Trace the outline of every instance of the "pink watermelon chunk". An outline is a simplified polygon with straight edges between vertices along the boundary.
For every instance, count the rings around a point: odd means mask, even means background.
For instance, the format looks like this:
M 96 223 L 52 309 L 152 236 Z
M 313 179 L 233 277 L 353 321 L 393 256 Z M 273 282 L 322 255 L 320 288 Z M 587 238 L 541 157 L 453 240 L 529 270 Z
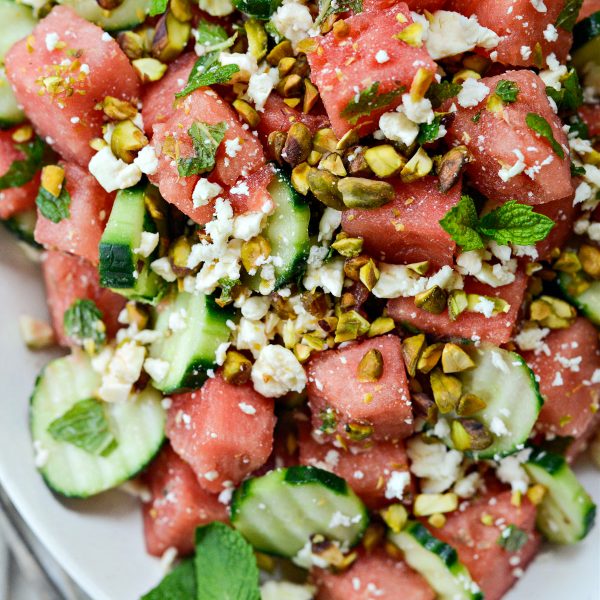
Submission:
M 148 84 L 142 89 L 142 114 L 145 130 L 148 135 L 152 135 L 154 125 L 168 120 L 174 112 L 177 100 L 174 95 L 183 89 L 187 83 L 189 75 L 197 57 L 194 53 L 185 53 L 170 64 L 164 76 L 159 81 Z
M 38 209 L 38 216 L 34 236 L 37 242 L 49 249 L 62 251 L 77 255 L 87 260 L 95 266 L 99 263 L 98 246 L 114 200 L 114 194 L 108 194 L 88 171 L 73 163 L 61 163 L 65 171 L 66 188 L 71 197 L 70 212 L 70 217 L 55 223 L 45 218 Z
M 578 110 L 579 116 L 583 119 L 587 126 L 590 137 L 600 136 L 600 103 L 595 105 L 583 105 Z
M 448 0 L 405 0 L 405 2 L 411 11 L 420 12 L 426 10 L 433 12 L 444 7 Z M 363 10 L 366 11 L 378 10 L 388 8 L 394 5 L 397 0 L 363 0 Z
M 496 289 L 468 277 L 465 280 L 465 292 L 502 298 L 510 304 L 509 312 L 486 318 L 483 314 L 466 311 L 459 315 L 455 321 L 451 321 L 446 310 L 438 315 L 430 313 L 416 307 L 413 298 L 400 298 L 389 300 L 387 307 L 387 314 L 397 322 L 410 325 L 427 333 L 442 337 L 454 337 L 478 339 L 500 345 L 506 343 L 510 340 L 523 301 L 528 279 L 524 273 L 518 270 L 514 283 Z
M 409 473 L 408 459 L 402 441 L 369 443 L 365 445 L 351 444 L 346 448 L 334 446 L 334 444 L 323 439 L 320 431 L 312 432 L 310 427 L 302 427 L 299 433 L 299 460 L 300 464 L 318 467 L 332 472 L 345 479 L 355 492 L 366 504 L 369 508 L 374 509 L 399 500 L 396 495 L 386 498 L 386 489 L 393 472 L 402 473 Z M 410 496 L 410 485 L 403 494 L 403 500 Z
M 0 191 L 0 219 L 7 219 L 14 215 L 34 207 L 39 185 L 40 178 L 37 174 L 31 181 L 20 187 L 16 188 L 8 188 Z M 0 176 L 5 174 L 15 160 L 23 160 L 25 157 L 21 151 L 16 147 L 12 137 L 13 130 L 0 131 Z
M 394 108 L 401 103 L 401 94 L 397 93 L 378 109 L 352 123 L 341 114 L 358 92 L 368 89 L 378 82 L 377 95 L 396 92 L 401 88 L 408 90 L 418 69 L 423 68 L 435 73 L 437 66 L 424 47 L 417 48 L 393 37 L 413 22 L 408 7 L 403 1 L 388 8 L 363 12 L 346 19 L 349 30 L 348 36 L 338 37 L 332 32 L 314 39 L 317 44 L 316 49 L 308 54 L 312 81 L 316 84 L 335 133 L 339 137 L 358 124 L 362 135 L 375 131 L 381 114 Z M 385 51 L 390 59 L 380 64 L 375 58 L 378 51 Z M 405 23 L 400 23 L 396 17 L 403 14 Z
M 536 508 L 527 498 L 523 498 L 520 507 L 515 507 L 511 502 L 512 492 L 506 491 L 499 494 L 490 495 L 474 501 L 464 510 L 456 511 L 448 515 L 446 523 L 442 528 L 432 528 L 432 534 L 456 549 L 460 560 L 467 568 L 475 582 L 480 586 L 486 600 L 499 600 L 515 583 L 536 554 L 540 544 L 540 537 L 535 530 Z M 525 532 L 528 538 L 522 548 L 515 552 L 509 552 L 498 543 L 502 530 L 512 524 Z M 484 514 L 492 515 L 493 525 L 485 525 L 481 519 Z
M 139 96 L 139 81 L 127 57 L 114 40 L 99 27 L 76 15 L 73 10 L 65 6 L 57 6 L 33 30 L 33 40 L 24 39 L 13 46 L 6 56 L 5 61 L 7 75 L 14 89 L 18 100 L 36 129 L 66 160 L 86 166 L 94 153 L 89 143 L 92 138 L 101 136 L 103 113 L 94 107 L 108 95 L 135 102 Z M 47 50 L 46 39 L 47 34 L 58 34 L 65 47 Z M 48 77 L 61 77 L 58 87 L 49 87 L 43 81 Z
M 237 485 L 248 475 L 266 462 L 272 450 L 275 420 L 273 400 L 259 395 L 251 385 L 235 386 L 226 382 L 221 376 L 217 376 L 206 381 L 201 390 L 174 396 L 172 405 L 168 412 L 166 431 L 174 449 L 193 469 L 202 488 L 214 493 L 222 491 L 226 486 Z
M 143 476 L 144 483 L 149 487 L 152 498 L 150 502 L 144 503 L 142 508 L 147 551 L 154 556 L 161 556 L 168 548 L 175 547 L 181 556 L 193 552 L 195 530 L 199 526 L 215 521 L 228 521 L 228 512 L 226 506 L 218 500 L 218 496 L 208 492 L 199 485 L 192 469 L 167 444 Z
M 535 47 L 539 42 L 544 59 L 553 52 L 561 62 L 565 62 L 572 43 L 572 34 L 561 28 L 556 29 L 557 39 L 553 40 L 554 36 L 550 35 L 546 38 L 544 34 L 549 25 L 553 26 L 564 6 L 563 0 L 556 0 L 539 4 L 539 8 L 534 7 L 536 3 L 529 0 L 450 0 L 447 8 L 461 13 L 467 16 L 476 15 L 480 24 L 493 30 L 501 37 L 497 47 L 492 50 L 498 53 L 495 60 L 506 65 L 519 66 L 543 66 L 536 63 Z
M 573 194 L 570 171 L 570 162 L 566 135 L 562 129 L 562 124 L 551 108 L 546 95 L 544 82 L 532 70 L 508 71 L 500 75 L 479 80 L 493 93 L 499 80 L 509 80 L 515 82 L 520 90 L 517 100 L 502 107 L 501 112 L 493 113 L 486 109 L 486 98 L 475 107 L 465 108 L 458 105 L 456 99 L 448 101 L 444 106 L 446 110 L 454 103 L 458 108 L 445 140 L 453 144 L 465 144 L 474 158 L 467 166 L 466 171 L 473 186 L 486 196 L 495 201 L 517 200 L 536 205 L 563 199 Z M 534 113 L 542 117 L 550 124 L 555 139 L 563 147 L 564 155 L 563 160 L 556 154 L 547 140 L 541 137 L 527 126 L 525 120 L 528 113 Z M 499 174 L 501 168 L 509 169 L 517 163 L 519 155 L 523 157 L 524 171 L 503 181 Z
M 342 227 L 350 236 L 361 236 L 364 240 L 364 247 L 367 252 L 377 258 L 389 263 L 409 263 L 429 260 L 433 265 L 440 266 L 452 263 L 456 245 L 452 238 L 439 226 L 439 221 L 460 200 L 461 188 L 460 182 L 445 194 L 438 190 L 435 177 L 427 177 L 408 184 L 397 181 L 393 182 L 396 190 L 395 198 L 389 203 L 379 208 L 350 210 L 343 213 Z
M 600 10 L 600 0 L 583 0 L 583 3 L 578 15 L 578 21 L 580 21 L 594 13 Z
M 377 549 L 370 553 L 360 552 L 359 556 L 349 569 L 339 574 L 335 574 L 330 571 L 318 569 L 313 572 L 313 577 L 318 589 L 316 600 L 394 600 L 401 598 L 408 600 L 434 600 L 435 594 L 433 590 L 422 576 L 413 570 L 403 561 L 392 558 L 382 549 Z
M 233 185 L 225 197 L 231 202 L 235 214 L 243 214 L 247 212 L 270 212 L 272 205 L 272 198 L 267 188 L 273 179 L 274 172 L 271 164 L 267 164 L 247 177 L 241 179 Z
M 308 378 L 307 389 L 309 405 L 311 410 L 313 427 L 318 430 L 324 426 L 323 417 L 329 423 L 333 417 L 338 434 L 348 437 L 347 426 L 361 425 L 367 428 L 368 439 L 380 441 L 400 439 L 411 434 L 414 427 L 410 397 L 401 349 L 400 341 L 396 336 L 388 335 L 348 345 L 336 350 L 330 350 L 316 354 L 309 362 L 307 372 Z M 373 349 L 378 350 L 384 359 L 383 374 L 377 382 L 362 382 L 358 380 L 357 368 L 365 353 Z
M 60 345 L 67 346 L 73 345 L 71 340 L 65 335 L 63 324 L 64 313 L 76 299 L 89 299 L 94 301 L 103 315 L 103 320 L 106 326 L 108 337 L 113 337 L 119 328 L 118 317 L 126 302 L 125 298 L 107 289 L 100 287 L 97 269 L 89 262 L 84 259 L 63 252 L 49 251 L 43 255 L 42 267 L 46 289 L 48 306 L 56 336 Z

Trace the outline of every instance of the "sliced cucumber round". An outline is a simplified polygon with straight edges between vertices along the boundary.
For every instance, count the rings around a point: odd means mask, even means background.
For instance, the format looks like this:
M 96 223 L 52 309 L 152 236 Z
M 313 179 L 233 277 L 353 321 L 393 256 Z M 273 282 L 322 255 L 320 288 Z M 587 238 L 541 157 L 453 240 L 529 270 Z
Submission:
M 234 493 L 231 506 L 231 522 L 257 550 L 268 553 L 293 558 L 307 545 L 314 534 L 321 534 L 330 540 L 339 542 L 343 547 L 350 547 L 358 543 L 368 523 L 368 514 L 365 506 L 344 480 L 329 472 L 313 467 L 296 466 L 274 470 L 264 476 L 246 480 Z
M 161 404 L 162 396 L 150 386 L 125 402 L 105 404 L 106 415 L 117 446 L 106 456 L 91 453 L 69 442 L 56 440 L 48 431 L 50 424 L 67 413 L 76 403 L 94 397 L 100 384 L 100 376 L 93 370 L 86 354 L 80 352 L 50 362 L 43 370 L 38 378 L 31 400 L 30 413 L 30 424 L 33 441 L 39 456 L 44 455 L 45 460 L 40 461 L 39 469 L 47 484 L 53 491 L 68 497 L 88 497 L 117 486 L 138 473 L 153 459 L 164 441 L 165 412 Z
M 544 535 L 550 541 L 562 544 L 573 544 L 586 537 L 593 525 L 596 513 L 596 506 L 576 477 L 563 456 L 546 452 L 538 449 L 534 449 L 528 460 L 523 466 L 532 480 L 546 488 L 546 492 L 537 512 L 537 527 Z
M 37 212 L 34 208 L 26 211 L 18 213 L 6 220 L 2 221 L 2 222 L 7 229 L 13 233 L 21 240 L 34 247 L 38 248 L 42 247 L 34 240 L 34 232 L 37 219 Z
M 18 3 L 13 0 L 0 0 L 0 22 L 2 25 L 2 33 L 0 36 L 0 63 L 3 63 L 6 54 L 13 44 L 30 34 L 37 23 L 32 11 L 31 7 L 24 4 Z
M 58 3 L 71 7 L 78 15 L 108 31 L 116 31 L 133 28 L 143 22 L 147 16 L 152 3 L 151 0 L 126 0 L 116 9 L 109 11 L 103 9 L 97 4 L 96 0 L 58 0 Z
M 558 282 L 562 292 L 569 302 L 573 305 L 594 324 L 600 326 L 600 281 L 592 281 L 590 287 L 578 295 L 574 295 L 569 291 L 572 280 L 572 276 L 567 273 L 561 272 L 558 278 Z
M 423 576 L 436 593 L 436 599 L 441 600 L 483 600 L 483 595 L 478 586 L 473 580 L 467 568 L 459 561 L 457 552 L 454 548 L 433 536 L 420 522 L 410 521 L 400 533 L 389 533 L 389 540 L 401 550 L 408 565 Z
M 24 112 L 20 109 L 18 103 L 11 86 L 6 77 L 4 69 L 0 66 L 0 129 L 4 129 L 12 127 L 21 123 L 25 120 Z
M 593 62 L 600 65 L 600 11 L 598 11 L 576 24 L 573 31 L 573 46 L 571 51 L 572 57 L 572 61 L 578 72 L 587 62 Z

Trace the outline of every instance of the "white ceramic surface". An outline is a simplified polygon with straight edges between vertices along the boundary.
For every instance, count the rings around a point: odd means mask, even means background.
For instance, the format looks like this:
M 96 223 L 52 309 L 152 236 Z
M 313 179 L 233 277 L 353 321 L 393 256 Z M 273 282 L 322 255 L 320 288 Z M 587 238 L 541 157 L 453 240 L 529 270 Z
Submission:
M 161 578 L 160 563 L 145 554 L 140 513 L 136 501 L 120 492 L 109 493 L 88 501 L 61 501 L 52 495 L 35 471 L 27 426 L 28 400 L 37 373 L 50 355 L 30 353 L 22 344 L 18 329 L 18 316 L 23 313 L 47 319 L 43 289 L 38 266 L 30 263 L 8 233 L 0 230 L 0 307 L 1 311 L 0 364 L 0 481 L 26 521 L 45 546 L 83 589 L 95 600 L 135 600 Z M 546 600 L 600 600 L 600 527 L 596 527 L 584 542 L 573 548 L 546 548 L 505 600 L 523 600 L 537 597 Z M 587 464 L 578 468 L 582 481 L 600 504 L 600 474 Z

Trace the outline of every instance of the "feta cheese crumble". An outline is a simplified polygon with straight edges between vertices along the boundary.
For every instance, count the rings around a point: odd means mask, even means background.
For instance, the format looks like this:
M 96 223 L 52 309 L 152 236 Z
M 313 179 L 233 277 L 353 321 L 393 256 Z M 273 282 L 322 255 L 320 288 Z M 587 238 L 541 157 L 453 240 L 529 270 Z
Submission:
M 305 371 L 292 352 L 283 346 L 273 345 L 267 345 L 261 351 L 252 368 L 251 376 L 256 391 L 267 397 L 280 397 L 291 391 L 300 392 L 305 388 L 307 380 Z

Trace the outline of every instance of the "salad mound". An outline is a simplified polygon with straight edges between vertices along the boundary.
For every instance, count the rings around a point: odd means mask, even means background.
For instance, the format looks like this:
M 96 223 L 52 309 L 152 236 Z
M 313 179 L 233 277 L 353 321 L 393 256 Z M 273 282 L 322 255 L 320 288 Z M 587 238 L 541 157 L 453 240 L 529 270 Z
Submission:
M 41 261 L 51 325 L 24 315 L 19 322 L 24 340 L 32 350 L 57 345 L 67 352 L 41 370 L 31 397 L 30 424 L 36 468 L 58 496 L 85 498 L 120 486 L 140 497 L 147 551 L 173 568 L 142 600 L 190 599 L 391 600 L 400 592 L 412 600 L 499 600 L 524 574 L 543 542 L 575 545 L 593 528 L 596 507 L 571 467 L 587 448 L 600 466 L 600 5 L 594 0 L 91 0 L 0 0 L 0 218 Z

